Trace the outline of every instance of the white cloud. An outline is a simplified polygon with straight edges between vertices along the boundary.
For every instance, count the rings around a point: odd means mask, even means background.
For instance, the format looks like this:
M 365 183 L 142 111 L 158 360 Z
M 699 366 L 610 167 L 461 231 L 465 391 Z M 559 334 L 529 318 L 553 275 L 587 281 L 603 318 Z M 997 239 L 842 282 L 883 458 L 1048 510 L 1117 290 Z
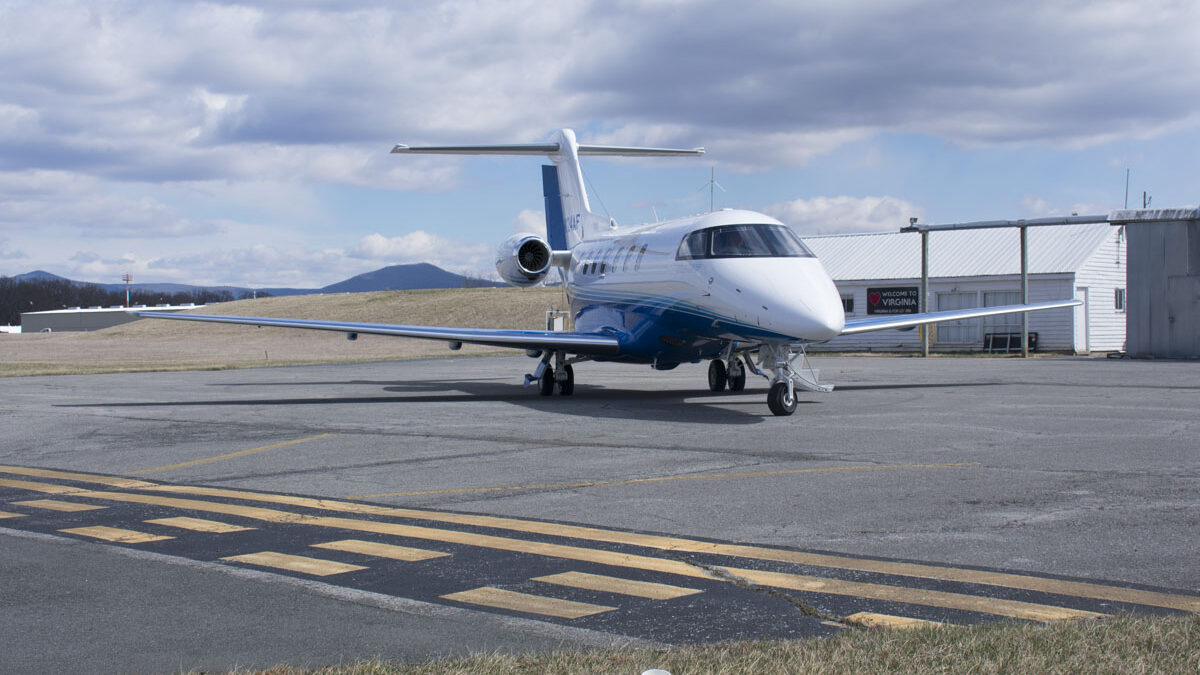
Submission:
M 518 214 L 514 220 L 512 229 L 513 233 L 530 233 L 537 234 L 543 237 L 547 237 L 547 231 L 544 211 L 522 210 Z
M 1045 146 L 1067 149 L 1153 137 L 1200 126 L 1199 3 L 1177 0 L 959 3 L 947 0 L 841 3 L 610 2 L 390 3 L 375 0 L 142 3 L 131 0 L 47 0 L 0 4 L 0 231 L 9 237 L 0 259 L 55 249 L 53 238 L 79 237 L 104 260 L 124 259 L 95 240 L 120 237 L 137 264 L 167 274 L 229 275 L 219 265 L 270 264 L 263 276 L 321 277 L 366 263 L 414 260 L 424 253 L 436 264 L 489 267 L 488 256 L 442 232 L 360 238 L 374 223 L 334 239 L 330 189 L 442 191 L 472 179 L 457 162 L 415 156 L 398 162 L 386 153 L 391 143 L 502 142 L 540 139 L 559 126 L 574 126 L 586 142 L 705 147 L 722 171 L 760 171 L 810 164 L 846 144 L 885 134 L 924 135 L 958 147 Z M 828 197 L 770 207 L 805 231 L 894 228 L 922 210 L 894 197 Z M 323 224 L 323 236 L 280 244 L 279 234 Z M 522 211 L 515 226 L 534 226 L 535 211 Z M 1053 205 L 1029 203 L 1026 210 L 1054 210 Z M 879 157 L 868 155 L 861 170 L 872 168 Z
M 907 225 L 910 217 L 923 218 L 924 209 L 903 200 L 890 197 L 870 197 L 859 198 L 842 196 L 838 197 L 818 197 L 810 200 L 798 199 L 793 201 L 768 205 L 763 211 L 787 224 L 800 235 L 830 234 L 841 233 L 895 231 Z

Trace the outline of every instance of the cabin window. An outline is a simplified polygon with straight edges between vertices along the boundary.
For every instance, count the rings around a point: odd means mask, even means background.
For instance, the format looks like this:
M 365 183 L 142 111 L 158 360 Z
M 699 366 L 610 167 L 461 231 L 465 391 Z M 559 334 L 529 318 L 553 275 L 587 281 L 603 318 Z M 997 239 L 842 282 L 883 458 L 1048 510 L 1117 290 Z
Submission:
M 635 271 L 640 271 L 641 264 L 644 256 L 647 250 L 648 245 L 644 245 L 640 249 L 638 255 L 635 265 Z
M 787 226 L 763 224 L 745 224 L 713 227 L 689 233 L 682 241 L 677 252 L 677 259 L 738 258 L 743 257 L 816 257 Z

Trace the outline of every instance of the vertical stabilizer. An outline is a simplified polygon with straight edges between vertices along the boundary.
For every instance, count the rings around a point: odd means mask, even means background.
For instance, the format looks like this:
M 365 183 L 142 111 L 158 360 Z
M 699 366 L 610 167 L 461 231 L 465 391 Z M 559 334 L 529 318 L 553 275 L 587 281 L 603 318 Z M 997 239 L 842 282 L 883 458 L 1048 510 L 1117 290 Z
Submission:
M 543 165 L 542 170 L 546 228 L 548 243 L 553 250 L 564 250 L 568 249 L 567 239 L 557 172 L 557 168 L 553 165 Z

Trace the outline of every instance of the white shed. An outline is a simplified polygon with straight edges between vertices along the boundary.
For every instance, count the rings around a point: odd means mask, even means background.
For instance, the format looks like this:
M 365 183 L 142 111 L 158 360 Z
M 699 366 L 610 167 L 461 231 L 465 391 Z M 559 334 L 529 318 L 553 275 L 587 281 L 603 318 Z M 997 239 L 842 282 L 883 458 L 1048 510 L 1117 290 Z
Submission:
M 1102 224 L 1028 227 L 1029 302 L 1047 301 L 1075 297 L 1085 302 L 1079 307 L 1029 313 L 1030 347 L 1037 351 L 1101 352 L 1123 350 L 1125 339 L 1126 257 L 1123 228 Z M 838 286 L 848 318 L 916 312 L 920 286 L 921 235 L 917 232 L 808 236 L 803 241 L 814 251 Z M 929 233 L 930 311 L 1021 303 L 1019 231 L 1015 228 L 936 231 Z M 936 324 L 932 346 L 942 351 L 1020 350 L 1021 314 Z M 890 330 L 836 338 L 813 349 L 831 351 L 920 351 L 920 332 Z

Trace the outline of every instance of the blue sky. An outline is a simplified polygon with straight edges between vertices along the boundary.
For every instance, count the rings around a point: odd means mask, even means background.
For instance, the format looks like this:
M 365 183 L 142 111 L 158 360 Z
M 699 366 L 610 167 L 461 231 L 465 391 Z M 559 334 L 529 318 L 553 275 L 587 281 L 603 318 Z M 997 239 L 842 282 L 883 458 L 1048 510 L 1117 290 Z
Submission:
M 1196 205 L 1200 132 L 1200 5 L 1192 0 L 955 2 L 950 0 L 828 2 L 409 2 L 298 0 L 291 2 L 0 1 L 0 276 L 42 269 L 73 278 L 114 283 L 127 271 L 137 280 L 266 286 L 319 286 L 389 264 L 428 261 L 456 271 L 490 275 L 491 251 L 509 233 L 541 224 L 542 200 L 537 158 L 465 158 L 388 155 L 392 143 L 509 143 L 545 140 L 559 127 L 575 128 L 582 142 L 708 148 L 703 159 L 584 160 L 594 206 L 625 225 L 707 211 L 709 171 L 717 170 L 717 205 L 750 208 L 779 217 L 803 234 L 893 230 L 914 216 L 933 223 L 1106 212 L 1121 207 L 1129 168 L 1131 205 L 1140 205 L 1144 189 L 1161 207 Z

